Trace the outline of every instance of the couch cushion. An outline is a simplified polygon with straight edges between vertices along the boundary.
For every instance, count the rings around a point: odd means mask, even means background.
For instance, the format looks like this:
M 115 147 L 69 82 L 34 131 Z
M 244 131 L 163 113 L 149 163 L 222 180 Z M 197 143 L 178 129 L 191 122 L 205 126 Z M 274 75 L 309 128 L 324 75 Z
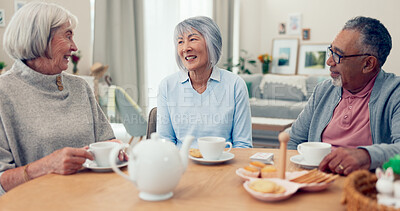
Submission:
M 309 76 L 306 81 L 306 85 L 307 91 L 306 99 L 310 99 L 309 98 L 312 94 L 316 85 L 321 82 L 325 80 L 331 79 L 332 78 L 328 75 L 321 75 L 319 76 Z
M 249 98 L 252 98 L 252 82 L 246 82 L 248 81 L 245 82 L 246 84 L 249 96 Z
M 305 100 L 305 96 L 303 92 L 299 89 L 296 87 L 291 86 L 278 83 L 266 83 L 264 86 L 262 95 L 262 99 L 280 100 L 297 101 L 301 101 Z
M 259 86 L 263 76 L 262 74 L 239 74 L 239 76 L 248 84 L 252 83 L 251 84 L 249 91 L 249 97 L 252 98 L 250 97 L 260 98 L 260 90 Z M 248 87 L 249 89 L 249 86 Z
M 265 74 L 260 84 L 261 94 L 262 99 L 284 100 L 297 101 L 301 101 L 305 100 L 307 94 L 306 81 L 307 76 L 289 75 L 285 75 Z
M 282 100 L 264 99 L 251 99 L 250 102 L 251 111 L 251 115 L 254 117 L 262 117 L 277 118 L 296 119 L 301 112 L 304 108 L 307 102 L 308 101 L 299 101 L 301 102 L 295 101 Z

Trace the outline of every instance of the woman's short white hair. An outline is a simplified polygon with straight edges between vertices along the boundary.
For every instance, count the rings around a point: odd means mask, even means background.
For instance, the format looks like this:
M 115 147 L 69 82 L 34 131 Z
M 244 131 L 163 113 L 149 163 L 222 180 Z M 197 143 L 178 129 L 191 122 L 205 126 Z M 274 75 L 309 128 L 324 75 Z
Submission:
M 53 37 L 55 31 L 65 23 L 70 23 L 70 28 L 73 29 L 77 26 L 77 18 L 66 9 L 56 4 L 41 2 L 33 2 L 25 5 L 16 12 L 10 21 L 4 33 L 3 42 L 4 49 L 9 56 L 18 60 L 28 60 L 40 57 L 50 57 L 47 52 L 51 52 L 50 43 Z
M 179 23 L 175 28 L 174 37 L 176 54 L 175 54 L 178 67 L 183 70 L 187 70 L 186 69 L 181 60 L 179 54 L 177 50 L 178 41 L 178 37 L 186 33 L 190 33 L 193 29 L 199 32 L 205 39 L 208 52 L 208 68 L 211 68 L 216 65 L 219 60 L 221 56 L 222 48 L 222 40 L 220 31 L 218 26 L 211 18 L 203 16 L 198 16 L 196 17 L 189 18 Z

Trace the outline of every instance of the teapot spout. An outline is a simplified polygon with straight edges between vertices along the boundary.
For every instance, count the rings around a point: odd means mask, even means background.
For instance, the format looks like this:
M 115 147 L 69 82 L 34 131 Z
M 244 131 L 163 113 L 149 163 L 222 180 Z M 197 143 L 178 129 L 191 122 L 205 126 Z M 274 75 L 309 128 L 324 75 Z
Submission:
M 189 148 L 190 147 L 193 140 L 194 140 L 194 136 L 189 135 L 187 136 L 186 136 L 184 140 L 181 148 L 180 151 L 181 160 L 183 165 L 183 169 L 186 170 L 188 162 L 188 158 Z

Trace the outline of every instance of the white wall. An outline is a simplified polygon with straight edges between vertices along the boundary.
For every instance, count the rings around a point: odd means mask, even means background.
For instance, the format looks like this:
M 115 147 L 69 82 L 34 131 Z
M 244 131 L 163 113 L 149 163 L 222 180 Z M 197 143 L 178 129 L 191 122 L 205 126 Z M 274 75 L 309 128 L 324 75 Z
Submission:
M 91 24 L 90 13 L 90 0 L 44 0 L 47 2 L 52 2 L 60 5 L 64 7 L 68 10 L 78 18 L 79 23 L 77 27 L 74 32 L 75 34 L 74 39 L 76 44 L 78 48 L 81 52 L 82 57 L 78 64 L 79 74 L 82 75 L 88 75 L 90 72 L 90 68 L 92 64 Z M 6 17 L 5 16 L 6 25 L 8 24 L 11 18 L 14 13 L 14 0 L 0 0 L 0 9 L 4 9 Z M 0 27 L 0 41 L 1 45 L 0 54 L 0 61 L 5 61 L 7 65 L 6 69 L 10 69 L 14 61 L 4 52 L 2 42 L 3 44 L 3 35 L 6 27 Z M 72 63 L 68 67 L 68 72 L 72 72 Z M 25 2 L 29 2 L 34 0 L 24 0 Z
M 388 29 L 392 37 L 392 50 L 383 68 L 385 71 L 394 73 L 400 76 L 400 65 L 397 61 L 400 56 L 400 27 L 398 27 L 400 19 L 400 1 L 396 0 L 384 0 L 380 1 L 372 0 L 337 0 L 333 1 L 327 0 L 241 0 L 241 11 L 240 48 L 249 51 L 254 58 L 263 53 L 272 53 L 272 38 L 279 38 L 296 37 L 300 39 L 300 43 L 331 43 L 346 21 L 353 17 L 361 15 L 376 18 L 382 22 Z M 306 41 L 301 40 L 301 36 L 278 35 L 278 24 L 282 22 L 287 22 L 289 13 L 302 13 L 302 22 L 303 28 L 311 28 L 310 40 Z M 261 72 L 261 66 L 252 71 L 255 72 Z
M 396 58 L 400 58 L 400 27 L 396 27 L 400 19 L 400 14 L 398 11 L 400 7 L 400 0 L 384 0 L 380 1 L 372 0 L 338 0 L 334 1 L 326 0 L 241 0 L 241 8 L 240 48 L 249 51 L 249 55 L 255 58 L 261 53 L 272 53 L 272 38 L 284 38 L 292 36 L 278 34 L 278 24 L 281 22 L 286 22 L 289 13 L 302 13 L 302 18 L 303 28 L 311 28 L 311 39 L 308 41 L 301 41 L 301 43 L 331 43 L 334 38 L 346 21 L 352 17 L 362 15 L 373 17 L 382 21 L 392 35 L 393 47 L 386 63 L 383 68 L 388 72 L 392 72 L 400 75 L 400 64 L 396 62 Z M 78 65 L 81 75 L 88 75 L 92 57 L 91 46 L 90 0 L 47 0 L 47 2 L 55 2 L 65 7 L 78 17 L 79 23 L 75 32 L 75 41 L 84 56 Z M 6 25 L 14 12 L 14 0 L 0 0 L 0 9 L 5 9 L 6 19 Z M 13 62 L 5 53 L 1 46 L 0 53 L 0 61 L 5 61 L 10 69 Z M 5 28 L 0 26 L 0 44 L 2 47 L 2 39 Z M 253 72 L 261 72 L 261 67 L 253 68 Z M 71 64 L 68 71 L 72 69 Z M 25 0 L 28 2 L 33 0 Z

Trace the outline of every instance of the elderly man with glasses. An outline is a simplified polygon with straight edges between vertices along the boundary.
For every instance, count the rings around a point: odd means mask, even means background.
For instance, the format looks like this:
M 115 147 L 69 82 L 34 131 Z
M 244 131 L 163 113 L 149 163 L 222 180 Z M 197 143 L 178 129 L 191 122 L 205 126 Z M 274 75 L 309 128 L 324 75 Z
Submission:
M 391 157 L 400 153 L 400 78 L 391 73 L 387 73 L 381 69 L 392 47 L 391 37 L 385 26 L 376 19 L 365 17 L 357 17 L 348 21 L 328 48 L 327 52 L 329 57 L 326 63 L 330 66 L 331 80 L 327 80 L 317 85 L 305 108 L 294 123 L 289 131 L 290 135 L 290 140 L 288 144 L 288 149 L 294 149 L 303 142 L 325 142 L 332 144 L 332 152 L 325 157 L 319 165 L 320 170 L 346 175 L 358 169 L 375 169 L 379 167 Z

